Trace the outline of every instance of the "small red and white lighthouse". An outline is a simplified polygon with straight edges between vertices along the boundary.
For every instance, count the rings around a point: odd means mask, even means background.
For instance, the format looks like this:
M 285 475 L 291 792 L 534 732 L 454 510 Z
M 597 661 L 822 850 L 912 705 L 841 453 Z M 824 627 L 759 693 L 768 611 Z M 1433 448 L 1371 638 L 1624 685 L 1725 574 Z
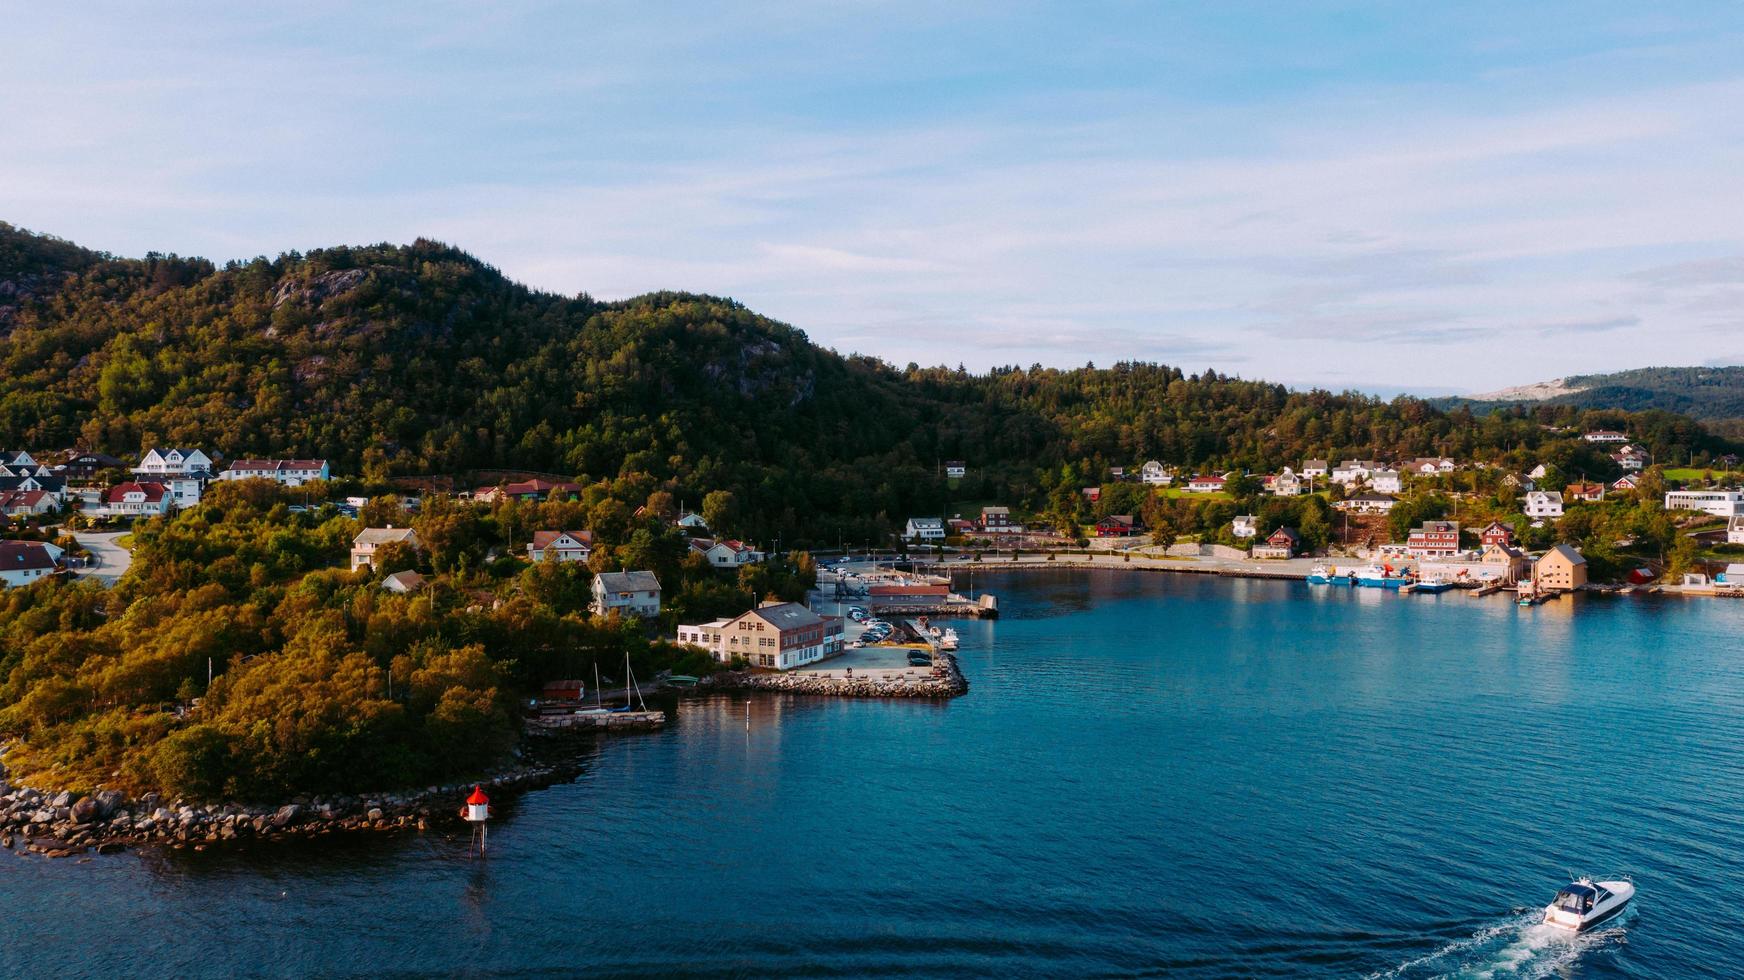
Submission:
M 484 794 L 480 786 L 475 784 L 475 788 L 467 798 L 459 815 L 472 826 L 472 841 L 477 847 L 478 852 L 482 854 L 486 848 L 487 824 L 490 814 L 490 804 L 488 796 Z

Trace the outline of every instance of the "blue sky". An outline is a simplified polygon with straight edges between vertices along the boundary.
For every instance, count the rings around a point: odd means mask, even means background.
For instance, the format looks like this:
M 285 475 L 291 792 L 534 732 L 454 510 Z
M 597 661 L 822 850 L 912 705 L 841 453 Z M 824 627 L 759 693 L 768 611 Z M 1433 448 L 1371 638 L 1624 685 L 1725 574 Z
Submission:
M 123 254 L 169 251 L 227 259 L 335 244 L 436 238 L 459 245 L 534 287 L 613 299 L 662 288 L 727 294 L 838 349 L 925 363 L 1078 365 L 1136 358 L 1330 388 L 1467 391 L 1642 364 L 1744 363 L 1744 24 L 1740 4 L 1070 3 L 804 3 L 296 4 L 289 8 L 0 3 L 13 43 L 0 70 L 0 219 Z

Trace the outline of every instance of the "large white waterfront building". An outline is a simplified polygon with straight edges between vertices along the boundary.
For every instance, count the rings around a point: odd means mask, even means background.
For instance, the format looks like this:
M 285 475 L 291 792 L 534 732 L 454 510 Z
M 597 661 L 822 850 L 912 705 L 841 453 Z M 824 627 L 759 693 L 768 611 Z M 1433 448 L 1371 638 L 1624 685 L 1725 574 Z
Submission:
M 1664 506 L 1666 510 L 1684 509 L 1701 511 L 1715 516 L 1730 517 L 1744 514 L 1744 490 L 1692 490 L 1670 491 L 1665 494 Z

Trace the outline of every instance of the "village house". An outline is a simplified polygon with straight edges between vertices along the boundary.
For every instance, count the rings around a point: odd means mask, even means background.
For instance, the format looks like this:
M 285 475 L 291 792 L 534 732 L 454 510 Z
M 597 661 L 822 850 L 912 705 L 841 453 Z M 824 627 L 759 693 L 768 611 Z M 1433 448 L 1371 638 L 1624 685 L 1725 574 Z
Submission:
M 1587 566 L 1585 558 L 1569 544 L 1558 544 L 1545 553 L 1534 563 L 1533 578 L 1538 590 L 1549 592 L 1574 590 L 1587 584 Z
M 943 540 L 947 535 L 943 519 L 935 517 L 910 517 L 907 522 L 904 535 L 906 539 L 913 541 L 934 541 Z
M 1283 526 L 1273 531 L 1263 543 L 1255 544 L 1251 550 L 1251 558 L 1258 559 L 1278 560 L 1292 558 L 1301 550 L 1302 541 L 1298 532 L 1293 527 Z
M 70 481 L 86 481 L 105 471 L 127 469 L 127 462 L 103 453 L 78 453 L 54 469 L 56 473 L 65 477 Z
M 1515 533 L 1515 529 L 1512 524 L 1500 521 L 1492 521 L 1480 531 L 1479 538 L 1481 546 L 1498 545 L 1512 545 Z
M 590 530 L 542 530 L 534 532 L 527 547 L 528 559 L 536 563 L 548 559 L 561 562 L 587 562 L 593 550 L 594 536 Z
M 974 534 L 979 530 L 975 522 L 962 518 L 958 516 L 947 521 L 947 530 L 949 535 L 962 536 L 968 536 Z
M 1111 466 L 1109 471 L 1110 477 L 1113 482 L 1123 482 L 1127 480 L 1127 474 L 1125 466 Z
M 1416 559 L 1452 557 L 1460 552 L 1458 522 L 1442 520 L 1429 520 L 1409 532 L 1406 544 L 1407 554 Z
M 364 528 L 355 537 L 350 553 L 350 567 L 353 572 L 374 564 L 374 556 L 381 546 L 396 542 L 403 543 L 415 550 L 422 550 L 422 543 L 412 528 L 388 526 L 383 528 Z
M 20 450 L 0 449 L 0 468 L 11 469 L 24 468 L 28 467 L 34 469 L 40 465 L 28 451 Z
M 1131 536 L 1141 531 L 1142 527 L 1132 515 L 1110 515 L 1098 521 L 1095 527 L 1095 533 L 1097 537 L 1126 537 Z
M 1564 494 L 1565 501 L 1574 502 L 1599 502 L 1603 501 L 1606 489 L 1603 483 L 1583 481 L 1568 485 L 1565 489 Z
M 426 580 L 420 573 L 410 570 L 405 570 L 385 576 L 380 586 L 383 590 L 399 594 L 409 594 L 420 590 L 426 585 Z
M 209 479 L 214 468 L 214 461 L 200 449 L 164 449 L 154 448 L 147 451 L 133 471 L 137 476 L 157 478 L 176 476 Z
M 845 630 L 842 618 L 819 615 L 798 602 L 765 602 L 757 608 L 734 618 L 717 620 L 701 625 L 682 625 L 678 627 L 676 641 L 680 644 L 702 648 L 720 663 L 729 663 L 739 658 L 756 667 L 786 670 L 817 662 L 840 653 L 844 646 Z
M 1094 503 L 1100 501 L 1101 491 L 1101 486 L 1093 486 L 1091 487 L 1085 487 L 1081 489 L 1081 493 L 1089 502 Z
M 1223 491 L 1227 481 L 1225 477 L 1220 475 L 1204 474 L 1191 476 L 1185 488 L 1188 492 L 1199 493 L 1207 493 Z
M 737 568 L 761 561 L 765 557 L 762 553 L 736 539 L 723 539 L 693 538 L 690 543 L 691 550 L 701 554 L 711 567 L 724 568 Z
M 530 480 L 508 483 L 500 486 L 479 488 L 473 492 L 473 500 L 484 502 L 494 502 L 501 499 L 517 499 L 537 502 L 551 499 L 560 500 L 573 500 L 579 498 L 582 490 L 579 484 L 571 482 L 557 482 L 534 478 Z
M 1641 481 L 1640 475 L 1636 473 L 1626 473 L 1611 484 L 1610 489 L 1614 491 L 1632 491 L 1638 489 Z
M 1270 488 L 1274 496 L 1287 497 L 1299 495 L 1305 490 L 1303 482 L 1290 467 L 1286 467 L 1271 481 Z
M 948 479 L 962 479 L 966 474 L 966 463 L 961 460 L 952 460 L 945 463 L 945 474 Z
M 0 585 L 10 587 L 27 585 L 53 574 L 59 570 L 62 550 L 53 544 L 34 541 L 0 540 Z
M 1513 584 L 1529 573 L 1532 559 L 1511 544 L 1485 543 L 1475 557 L 1469 553 L 1460 553 L 1438 558 L 1426 558 L 1419 561 L 1418 571 L 1423 580 L 1479 585 L 1496 583 Z
M 1329 479 L 1333 482 L 1348 486 L 1359 484 L 1369 479 L 1379 464 L 1371 460 L 1345 460 L 1332 469 Z
M 1736 490 L 1684 490 L 1680 491 L 1670 491 L 1665 494 L 1664 505 L 1665 510 L 1697 510 L 1716 516 L 1731 518 L 1744 513 L 1744 493 Z
M 66 500 L 66 477 L 46 472 L 36 467 L 18 466 L 4 473 L 0 473 L 0 492 L 21 492 L 40 491 L 53 498 L 57 505 Z
M 693 512 L 685 512 L 675 519 L 673 523 L 676 527 L 689 531 L 707 531 L 708 527 L 701 515 Z
M 1561 493 L 1553 491 L 1533 491 L 1526 494 L 1523 511 L 1526 516 L 1534 518 L 1560 518 L 1564 512 L 1564 501 Z
M 1254 515 L 1241 515 L 1234 518 L 1231 523 L 1231 532 L 1234 537 L 1246 539 L 1256 537 L 1258 533 L 1258 517 Z
M 1305 460 L 1299 472 L 1304 479 L 1312 480 L 1327 477 L 1329 470 L 1327 461 L 1320 459 Z
M 53 496 L 42 490 L 20 490 L 16 491 L 0 491 L 0 514 L 12 517 L 31 517 L 53 512 L 59 505 Z
M 1022 533 L 1023 527 L 1013 522 L 1009 508 L 1004 506 L 984 506 L 981 511 L 980 524 L 982 531 L 989 534 Z
M 1540 463 L 1527 473 L 1527 477 L 1533 480 L 1541 480 L 1545 478 L 1549 475 L 1549 468 L 1545 463 Z
M 1173 474 L 1168 471 L 1160 461 L 1152 460 L 1144 463 L 1140 470 L 1140 478 L 1141 482 L 1148 485 L 1167 486 L 1173 482 Z
M 1452 459 L 1443 457 L 1434 457 L 1428 458 L 1420 457 L 1413 460 L 1405 467 L 1406 471 L 1416 476 L 1433 476 L 1454 472 L 1458 467 Z
M 1333 503 L 1334 509 L 1359 514 L 1383 514 L 1390 513 L 1398 499 L 1390 495 L 1377 493 L 1361 493 Z
M 233 461 L 220 476 L 220 480 L 266 479 L 287 487 L 299 487 L 306 483 L 331 479 L 329 465 L 326 460 L 295 460 L 244 459 Z
M 170 489 L 160 482 L 150 481 L 129 481 L 103 489 L 94 495 L 94 508 L 87 503 L 85 511 L 88 515 L 98 517 L 130 517 L 164 515 L 169 512 L 174 502 Z
M 1593 430 L 1585 433 L 1582 437 L 1584 441 L 1591 443 L 1609 444 L 1614 443 L 1626 443 L 1628 439 L 1625 433 L 1611 430 Z
M 1611 458 L 1627 473 L 1637 473 L 1645 469 L 1650 460 L 1645 451 L 1637 447 L 1631 446 L 1612 454 Z
M 624 616 L 651 618 L 658 616 L 661 606 L 661 586 L 653 572 L 643 570 L 600 573 L 595 576 L 592 587 L 593 599 L 590 609 L 598 615 L 608 615 L 614 611 Z
M 1524 475 L 1510 473 L 1503 476 L 1501 483 L 1505 486 L 1523 492 L 1528 492 L 1534 489 L 1536 485 L 1534 479 Z
M 1402 489 L 1402 480 L 1399 471 L 1384 467 L 1374 470 L 1371 474 L 1368 482 L 1369 488 L 1376 492 L 1381 493 L 1398 494 Z
M 1732 544 L 1744 544 L 1744 515 L 1729 517 L 1727 528 L 1727 543 Z

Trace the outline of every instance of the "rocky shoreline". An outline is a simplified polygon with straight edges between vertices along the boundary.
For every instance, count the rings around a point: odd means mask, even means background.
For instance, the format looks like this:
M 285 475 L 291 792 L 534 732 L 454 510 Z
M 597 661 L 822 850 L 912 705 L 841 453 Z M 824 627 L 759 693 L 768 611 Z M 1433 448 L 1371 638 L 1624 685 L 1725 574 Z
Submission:
M 714 674 L 700 680 L 696 690 L 729 691 L 757 691 L 843 697 L 890 698 L 954 698 L 966 694 L 970 688 L 953 653 L 939 652 L 935 655 L 935 667 L 929 675 L 919 678 L 896 677 L 886 678 L 823 676 L 813 673 L 759 673 L 744 671 L 731 671 Z
M 463 798 L 474 784 L 502 793 L 522 792 L 573 777 L 579 770 L 575 764 L 527 764 L 474 781 L 394 794 L 298 797 L 282 805 L 194 804 L 149 793 L 133 799 L 116 790 L 99 790 L 86 796 L 66 791 L 46 792 L 10 783 L 0 765 L 0 848 L 52 858 L 72 857 L 89 853 L 107 854 L 145 845 L 199 850 L 222 843 L 252 840 L 284 840 L 344 832 L 425 830 L 435 821 L 453 820 Z

